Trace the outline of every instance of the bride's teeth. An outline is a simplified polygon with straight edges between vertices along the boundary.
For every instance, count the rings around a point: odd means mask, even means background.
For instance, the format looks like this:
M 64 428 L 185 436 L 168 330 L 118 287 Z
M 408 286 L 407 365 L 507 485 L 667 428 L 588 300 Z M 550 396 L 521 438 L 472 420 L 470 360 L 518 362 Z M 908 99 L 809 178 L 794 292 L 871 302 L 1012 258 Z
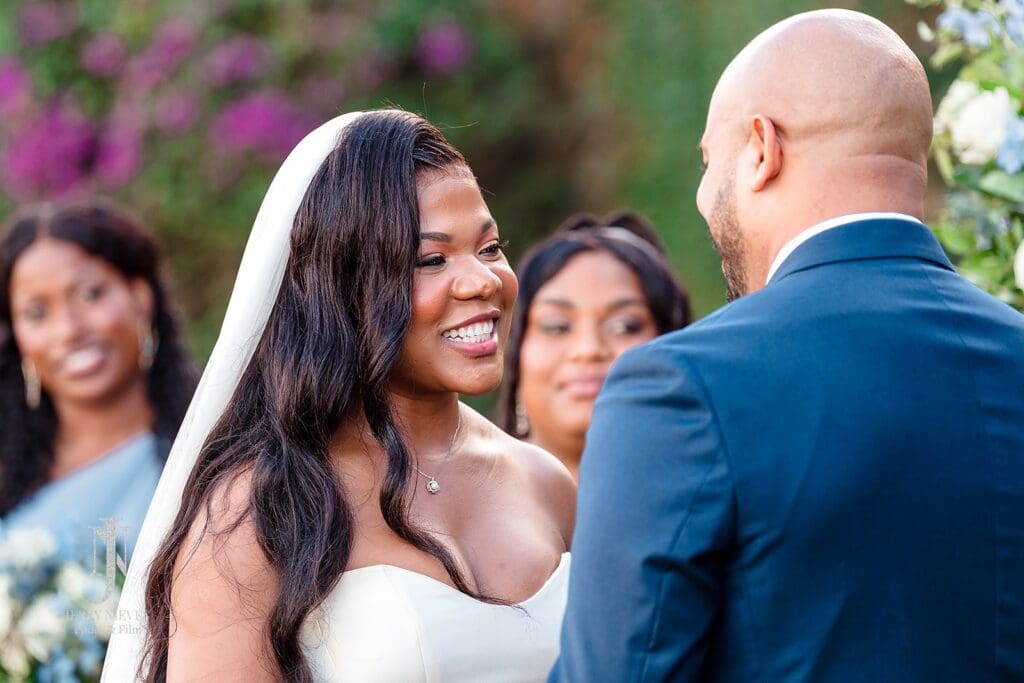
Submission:
M 466 326 L 449 330 L 442 333 L 444 337 L 452 340 L 473 343 L 481 343 L 490 339 L 494 332 L 495 324 L 494 319 Z

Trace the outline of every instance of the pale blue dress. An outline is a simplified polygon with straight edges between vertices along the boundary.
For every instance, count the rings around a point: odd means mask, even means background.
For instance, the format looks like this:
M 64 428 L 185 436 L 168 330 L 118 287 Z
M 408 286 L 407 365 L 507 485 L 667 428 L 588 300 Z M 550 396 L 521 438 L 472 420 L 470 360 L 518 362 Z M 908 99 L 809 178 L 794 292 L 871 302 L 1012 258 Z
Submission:
M 49 483 L 21 502 L 2 519 L 2 526 L 5 530 L 44 527 L 53 533 L 57 541 L 60 554 L 67 559 L 83 560 L 93 557 L 93 550 L 104 546 L 105 519 L 115 519 L 117 544 L 120 552 L 127 548 L 129 559 L 163 467 L 158 440 L 152 433 L 146 431 L 85 466 Z

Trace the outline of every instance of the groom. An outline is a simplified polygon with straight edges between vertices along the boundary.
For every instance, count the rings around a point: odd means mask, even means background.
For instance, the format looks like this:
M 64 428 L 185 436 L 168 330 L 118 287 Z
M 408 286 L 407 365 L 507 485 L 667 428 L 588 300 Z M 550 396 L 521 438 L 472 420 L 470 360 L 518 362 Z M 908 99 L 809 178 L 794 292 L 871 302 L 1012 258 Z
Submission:
M 793 16 L 757 37 L 728 66 L 713 95 L 701 146 L 707 169 L 696 200 L 721 256 L 732 303 L 701 322 L 622 355 L 598 400 L 582 464 L 578 524 L 560 658 L 550 680 L 582 682 L 697 681 L 874 681 L 925 682 L 1024 681 L 1024 317 L 957 276 L 931 232 L 921 223 L 932 118 L 929 88 L 921 64 L 894 32 L 868 16 L 840 9 Z

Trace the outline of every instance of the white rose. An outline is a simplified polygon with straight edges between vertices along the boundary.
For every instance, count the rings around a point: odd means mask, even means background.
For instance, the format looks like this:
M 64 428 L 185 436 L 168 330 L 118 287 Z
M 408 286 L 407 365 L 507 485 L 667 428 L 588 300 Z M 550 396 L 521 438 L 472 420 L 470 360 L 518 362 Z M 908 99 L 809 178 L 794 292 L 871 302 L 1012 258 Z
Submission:
M 10 575 L 0 574 L 0 643 L 2 643 L 9 635 L 14 617 L 14 606 L 9 594 L 9 590 L 12 582 Z
M 950 86 L 938 107 L 935 117 L 934 128 L 936 135 L 950 130 L 957 119 L 963 107 L 981 93 L 980 88 L 972 81 L 955 80 Z
M 93 595 L 92 586 L 98 578 L 90 575 L 78 564 L 69 562 L 62 566 L 57 576 L 57 586 L 63 590 L 72 601 L 80 603 L 91 597 L 102 595 L 102 582 L 100 586 L 100 592 Z
M 983 91 L 961 107 L 957 116 L 950 129 L 954 149 L 961 161 L 968 164 L 983 165 L 995 159 L 1004 140 L 1007 122 L 1014 113 L 1014 108 L 1007 90 L 1003 86 L 991 91 Z
M 6 537 L 0 540 L 0 557 L 6 565 L 21 569 L 29 568 L 38 564 L 43 560 L 56 554 L 57 550 L 57 544 L 52 534 L 43 527 L 33 529 L 15 529 L 6 533 Z
M 95 633 L 100 640 L 104 642 L 108 642 L 114 627 L 116 618 L 118 613 L 119 593 L 115 591 L 104 601 L 100 603 L 96 603 L 90 611 L 90 615 L 95 626 Z
M 1014 264 L 1015 280 L 1018 288 L 1024 291 L 1024 242 L 1022 242 L 1015 255 Z
M 13 641 L 0 644 L 0 667 L 11 677 L 11 681 L 17 682 L 25 680 L 30 672 L 30 663 L 27 652 L 17 643 Z
M 65 639 L 66 631 L 66 625 L 62 617 L 53 608 L 51 600 L 45 597 L 32 602 L 19 621 L 18 627 L 26 649 L 37 661 L 46 663 L 54 646 Z

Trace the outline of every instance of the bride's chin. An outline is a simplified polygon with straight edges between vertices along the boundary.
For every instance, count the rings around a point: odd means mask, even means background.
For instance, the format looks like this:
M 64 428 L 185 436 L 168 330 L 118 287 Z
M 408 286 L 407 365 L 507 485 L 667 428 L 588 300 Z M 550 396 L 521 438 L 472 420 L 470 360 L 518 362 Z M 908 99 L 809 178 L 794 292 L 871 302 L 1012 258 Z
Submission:
M 497 389 L 501 383 L 502 377 L 502 367 L 498 366 L 494 371 L 483 372 L 478 375 L 471 377 L 458 377 L 455 382 L 456 386 L 455 390 L 458 394 L 463 395 L 473 396 L 486 394 Z

